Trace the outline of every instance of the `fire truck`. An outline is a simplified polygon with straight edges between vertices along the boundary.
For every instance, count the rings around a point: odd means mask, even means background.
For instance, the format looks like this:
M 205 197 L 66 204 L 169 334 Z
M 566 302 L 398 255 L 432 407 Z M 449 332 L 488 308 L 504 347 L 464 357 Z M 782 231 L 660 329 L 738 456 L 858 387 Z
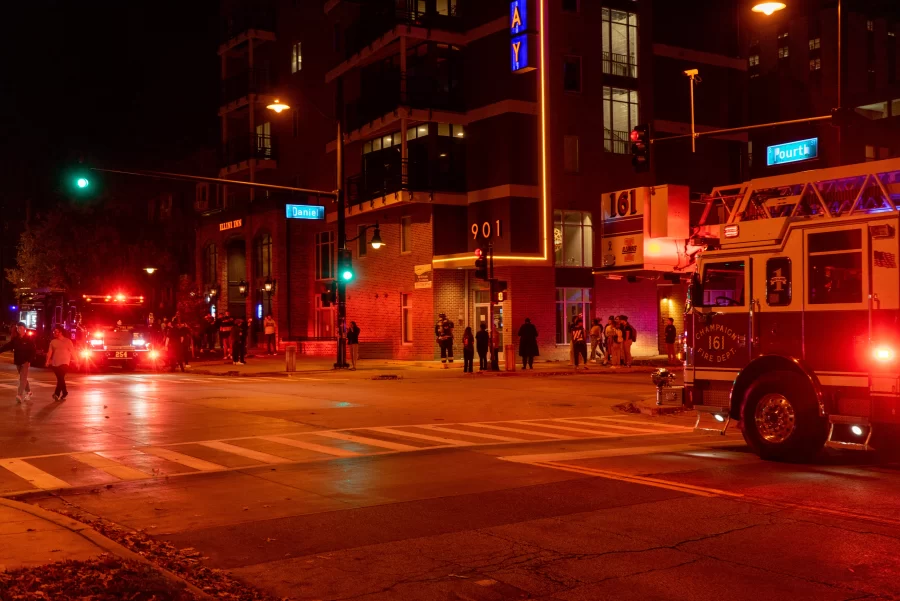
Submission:
M 698 412 L 697 424 L 715 425 L 723 434 L 732 420 L 738 422 L 748 444 L 763 458 L 778 460 L 804 460 L 828 447 L 864 450 L 873 449 L 873 438 L 900 425 L 900 270 L 898 266 L 900 216 L 900 158 L 879 161 L 755 179 L 738 185 L 716 188 L 708 195 L 698 231 L 709 232 L 690 241 L 699 248 L 696 271 L 691 282 L 685 322 L 685 394 Z
M 75 338 L 75 343 L 78 368 L 87 370 L 116 364 L 126 370 L 131 370 L 140 365 L 152 366 L 158 358 L 158 353 L 154 346 L 154 332 L 148 324 L 148 309 L 142 296 L 132 296 L 119 293 L 110 295 L 92 294 L 81 295 Z

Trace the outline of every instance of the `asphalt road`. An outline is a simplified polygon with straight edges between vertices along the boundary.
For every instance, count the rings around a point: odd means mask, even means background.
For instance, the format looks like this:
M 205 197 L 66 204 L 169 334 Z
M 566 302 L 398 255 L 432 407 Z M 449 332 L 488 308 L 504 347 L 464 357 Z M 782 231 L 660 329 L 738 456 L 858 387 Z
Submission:
M 12 365 L 0 364 L 0 494 L 55 508 L 67 502 L 120 524 L 201 552 L 209 566 L 225 569 L 278 597 L 307 600 L 438 600 L 753 599 L 900 599 L 900 464 L 862 454 L 830 454 L 813 466 L 766 463 L 747 452 L 737 431 L 723 436 L 692 432 L 693 416 L 655 418 L 619 412 L 613 406 L 653 395 L 646 374 L 493 377 L 438 370 L 403 370 L 403 380 L 372 380 L 378 372 L 324 373 L 289 379 L 137 374 L 74 375 L 66 403 L 53 403 L 50 373 L 37 371 L 33 404 L 15 406 Z

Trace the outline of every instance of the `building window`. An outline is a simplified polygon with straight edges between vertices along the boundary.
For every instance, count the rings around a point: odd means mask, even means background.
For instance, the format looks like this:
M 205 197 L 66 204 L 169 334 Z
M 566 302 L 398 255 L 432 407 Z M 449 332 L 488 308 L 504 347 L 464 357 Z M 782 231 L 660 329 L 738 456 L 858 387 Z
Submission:
M 873 20 L 867 20 L 866 25 L 867 31 L 872 32 L 874 32 L 874 24 Z
M 809 42 L 809 50 L 816 50 L 820 49 L 821 45 L 821 39 L 817 37 L 818 38 L 810 39 Z
M 445 137 L 464 138 L 465 134 L 464 127 L 461 125 L 444 123 L 438 123 L 438 136 Z M 417 135 L 421 136 L 422 132 L 418 132 Z M 428 135 L 426 131 L 424 135 Z
M 204 248 L 203 271 L 203 284 L 212 284 L 216 283 L 217 275 L 217 249 L 215 244 L 210 243 Z
M 593 239 L 592 220 L 589 212 L 567 211 L 554 211 L 554 238 L 555 266 L 560 267 L 592 267 L 593 247 Z
M 409 128 L 407 132 L 407 139 L 408 141 L 427 137 L 429 134 L 429 128 L 428 124 L 422 124 L 415 127 Z M 448 133 L 449 136 L 449 130 Z
M 270 234 L 264 234 L 256 239 L 255 248 L 255 276 L 261 278 L 267 278 L 271 276 L 272 272 L 272 239 Z
M 579 173 L 580 169 L 579 154 L 579 136 L 564 136 L 564 168 L 567 173 Z
M 563 12 L 575 13 L 579 12 L 579 0 L 562 0 L 562 8 Z
M 302 50 L 300 42 L 296 42 L 293 46 L 292 51 L 292 55 L 291 72 L 295 73 L 299 72 L 302 68 Z
M 556 305 L 556 344 L 569 344 L 571 337 L 570 328 L 579 316 L 589 329 L 592 312 L 591 301 L 592 289 L 566 288 L 557 288 Z
M 821 68 L 821 60 L 820 58 L 816 58 L 814 59 L 810 59 L 809 63 L 809 67 L 810 71 L 819 71 Z
M 749 67 L 754 67 L 759 65 L 759 55 L 753 55 L 749 56 L 748 61 Z
M 316 279 L 333 279 L 334 274 L 335 234 L 332 230 L 316 233 Z
M 603 87 L 604 149 L 608 152 L 626 154 L 630 153 L 630 133 L 633 128 L 638 125 L 638 91 L 608 87 Z
M 778 55 L 779 59 L 785 59 L 789 57 L 789 36 L 788 32 L 784 32 L 777 35 L 778 42 Z
M 865 161 L 868 162 L 878 160 L 883 160 L 889 158 L 890 152 L 889 148 L 885 147 L 876 147 L 873 145 L 865 145 Z
M 358 242 L 357 254 L 358 258 L 364 258 L 367 254 L 367 250 L 368 246 L 367 241 L 367 233 L 365 225 L 359 225 L 357 231 L 358 239 L 357 244 Z
M 412 216 L 402 216 L 400 221 L 401 237 L 400 235 L 401 240 L 400 249 L 401 253 L 412 252 Z
M 862 282 L 863 271 L 862 242 L 862 231 L 857 229 L 809 235 L 808 274 L 809 304 L 830 304 L 861 303 L 863 299 Z
M 637 78 L 638 36 L 638 27 L 637 14 L 603 7 L 602 12 L 601 42 L 602 46 L 602 67 L 604 73 L 619 76 Z
M 580 93 L 582 90 L 581 56 L 565 56 L 563 68 L 564 90 L 567 92 Z
M 413 321 L 410 295 L 401 293 L 401 330 L 402 342 L 405 344 L 412 343 L 413 339 Z
M 435 6 L 437 14 L 447 16 L 454 16 L 458 15 L 457 8 L 457 0 L 436 0 L 436 4 Z M 418 3 L 422 5 L 422 2 Z
M 703 275 L 703 300 L 704 306 L 742 306 L 746 303 L 744 299 L 745 277 L 745 261 L 735 261 L 733 262 L 709 263 L 704 266 Z

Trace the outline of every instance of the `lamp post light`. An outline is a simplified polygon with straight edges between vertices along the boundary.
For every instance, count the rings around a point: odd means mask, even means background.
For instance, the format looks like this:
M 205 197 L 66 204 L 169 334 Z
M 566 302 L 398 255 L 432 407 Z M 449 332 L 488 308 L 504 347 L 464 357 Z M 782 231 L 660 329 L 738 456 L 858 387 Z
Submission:
M 766 16 L 770 16 L 777 11 L 785 9 L 786 5 L 781 2 L 762 2 L 754 5 L 751 11 L 765 14 Z
M 239 293 L 242 297 L 246 297 L 248 293 L 248 286 L 246 282 L 242 279 L 239 283 L 238 285 L 238 289 Z
M 157 268 L 153 267 L 147 267 L 143 269 L 147 274 L 151 275 L 155 273 L 157 270 Z
M 276 282 L 268 277 L 263 286 L 265 292 L 270 295 L 274 292 L 275 288 Z

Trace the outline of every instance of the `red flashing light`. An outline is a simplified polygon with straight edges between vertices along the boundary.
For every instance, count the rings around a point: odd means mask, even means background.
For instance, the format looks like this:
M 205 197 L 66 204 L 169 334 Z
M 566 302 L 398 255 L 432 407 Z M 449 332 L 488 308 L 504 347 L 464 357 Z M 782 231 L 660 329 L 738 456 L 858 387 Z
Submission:
M 475 251 L 475 257 L 477 258 L 481 258 L 483 254 L 483 253 L 482 249 L 478 248 L 476 248 Z
M 26 333 L 26 336 L 34 336 L 34 332 L 30 330 L 29 329 Z
M 124 302 L 126 299 L 125 295 L 120 293 L 115 296 L 117 302 Z
M 878 361 L 884 363 L 892 362 L 895 358 L 895 354 L 894 349 L 885 346 L 881 346 L 875 348 L 873 352 L 873 358 Z
M 630 138 L 631 142 L 638 142 L 639 140 L 640 134 L 637 130 L 633 129 L 630 133 Z

